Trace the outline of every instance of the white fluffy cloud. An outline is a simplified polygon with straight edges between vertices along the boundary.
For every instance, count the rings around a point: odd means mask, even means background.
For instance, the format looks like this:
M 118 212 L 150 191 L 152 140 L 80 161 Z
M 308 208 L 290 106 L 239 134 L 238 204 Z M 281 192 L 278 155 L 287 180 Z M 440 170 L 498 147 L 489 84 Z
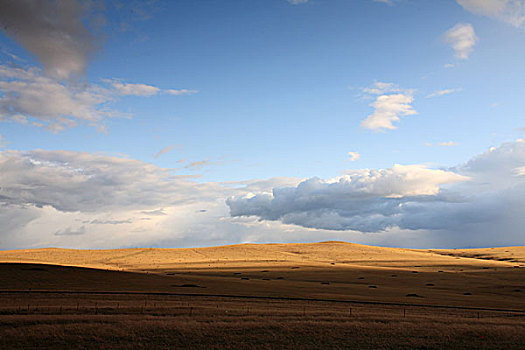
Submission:
M 516 27 L 524 28 L 525 24 L 525 1 L 521 0 L 456 0 L 464 9 L 473 13 L 482 15 L 498 19 L 508 23 Z
M 408 89 L 403 89 L 392 83 L 377 82 L 371 87 L 361 89 L 365 94 L 372 95 L 378 95 L 370 106 L 374 108 L 374 112 L 361 122 L 361 126 L 365 128 L 377 131 L 393 130 L 398 128 L 393 123 L 399 122 L 401 116 L 414 115 L 417 113 L 412 106 L 414 100 L 413 93 L 415 91 Z
M 384 95 L 378 96 L 374 102 L 370 105 L 374 108 L 374 113 L 370 115 L 364 120 L 361 122 L 361 126 L 365 128 L 379 131 L 392 130 L 398 128 L 392 123 L 400 121 L 400 117 L 403 116 L 418 114 L 413 108 L 411 104 L 412 104 L 414 100 L 413 96 L 405 94 L 391 94 L 389 95 Z
M 278 187 L 268 191 L 228 199 L 231 215 L 235 217 L 255 217 L 261 220 L 278 221 L 312 228 L 334 230 L 357 230 L 363 232 L 378 232 L 401 229 L 431 232 L 437 245 L 458 244 L 473 244 L 467 240 L 473 240 L 478 244 L 511 244 L 518 244 L 523 238 L 525 199 L 525 181 L 522 175 L 525 162 L 525 141 L 519 140 L 490 150 L 457 167 L 447 170 L 435 170 L 420 166 L 398 166 L 383 170 L 359 170 L 338 178 L 326 181 L 315 178 L 304 181 L 294 187 Z
M 308 2 L 308 0 L 286 0 L 290 3 L 294 5 L 296 5 Z
M 473 26 L 470 24 L 463 24 L 461 23 L 456 25 L 450 29 L 445 33 L 445 41 L 450 44 L 454 51 L 456 57 L 463 60 L 468 58 L 474 47 L 478 39 L 475 34 Z

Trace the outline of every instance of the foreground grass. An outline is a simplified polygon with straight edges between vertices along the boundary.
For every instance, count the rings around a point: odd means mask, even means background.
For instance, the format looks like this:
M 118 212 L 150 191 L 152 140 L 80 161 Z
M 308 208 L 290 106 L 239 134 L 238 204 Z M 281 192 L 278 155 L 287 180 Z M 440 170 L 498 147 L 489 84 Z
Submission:
M 462 311 L 442 311 L 420 308 L 408 309 L 405 317 L 403 308 L 380 308 L 367 306 L 348 308 L 329 303 L 247 301 L 236 299 L 222 299 L 158 298 L 145 301 L 124 296 L 109 300 L 100 296 L 89 296 L 79 301 L 66 296 L 48 298 L 44 296 L 37 299 L 10 299 L 11 305 L 0 312 L 0 349 L 237 349 L 489 349 L 525 349 L 525 318 L 521 315 L 494 313 L 484 313 L 479 319 L 477 313 Z M 29 309 L 15 306 L 28 300 L 30 304 Z
M 135 273 L 35 264 L 0 264 L 0 349 L 525 349 L 525 304 L 522 268 L 460 265 L 420 265 L 386 268 L 340 267 L 338 261 L 323 268 L 293 265 L 275 267 L 264 265 L 248 268 L 163 269 L 148 273 Z
M 68 348 L 73 349 L 98 348 L 111 349 L 166 349 L 180 348 L 203 349 L 336 349 L 352 348 L 367 349 L 446 349 L 514 349 L 525 348 L 525 326 L 499 322 L 416 320 L 388 320 L 373 318 L 352 319 L 274 318 L 261 318 L 256 316 L 228 318 L 183 318 L 151 316 L 92 316 L 43 317 L 4 317 L 0 331 L 0 347 L 4 349 Z

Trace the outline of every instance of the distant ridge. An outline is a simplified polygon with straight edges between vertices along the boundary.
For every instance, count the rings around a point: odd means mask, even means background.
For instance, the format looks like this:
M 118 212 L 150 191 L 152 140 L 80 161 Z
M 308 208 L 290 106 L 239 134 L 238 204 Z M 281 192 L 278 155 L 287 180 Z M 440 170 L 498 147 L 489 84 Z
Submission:
M 212 247 L 192 248 L 136 248 L 114 249 L 83 249 L 43 248 L 0 251 L 0 262 L 13 262 L 42 263 L 69 266 L 90 267 L 117 270 L 142 271 L 151 270 L 157 267 L 180 266 L 188 267 L 213 266 L 235 266 L 255 264 L 264 264 L 276 266 L 282 264 L 292 264 L 314 266 L 338 265 L 353 266 L 391 267 L 403 264 L 423 265 L 439 264 L 458 264 L 457 259 L 468 259 L 470 265 L 476 261 L 485 264 L 490 263 L 505 266 L 525 263 L 525 247 L 510 247 L 475 249 L 423 250 L 370 246 L 340 241 L 324 241 L 317 243 L 249 243 Z

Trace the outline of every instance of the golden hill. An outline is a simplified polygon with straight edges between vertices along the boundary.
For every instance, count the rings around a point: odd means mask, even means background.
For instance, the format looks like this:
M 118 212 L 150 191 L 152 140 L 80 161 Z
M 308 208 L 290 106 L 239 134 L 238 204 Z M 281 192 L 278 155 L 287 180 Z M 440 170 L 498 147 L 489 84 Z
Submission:
M 420 250 L 377 247 L 341 242 L 331 242 L 287 244 L 243 244 L 204 248 L 142 248 L 99 250 L 83 250 L 52 248 L 0 251 L 0 262 L 40 263 L 130 271 L 152 271 L 169 268 L 220 268 L 242 266 L 286 266 L 291 264 L 320 267 L 334 264 L 345 266 L 394 268 L 399 269 L 410 268 L 418 264 L 425 268 L 437 265 L 452 268 L 459 266 L 477 268 L 481 265 L 485 266 L 504 267 L 513 266 L 517 263 L 525 263 L 525 247 L 449 250 Z
M 47 289 L 82 290 L 120 290 L 198 293 L 214 293 L 236 295 L 320 298 L 371 301 L 490 307 L 525 308 L 525 247 L 516 247 L 463 250 L 418 250 L 367 246 L 342 242 L 325 242 L 302 244 L 245 244 L 204 248 L 164 249 L 142 248 L 105 250 L 39 249 L 0 251 L 0 262 L 9 263 L 42 264 L 83 267 L 98 269 L 96 275 L 85 270 L 55 270 L 47 265 L 44 270 L 20 268 L 5 264 L 0 272 L 0 290 Z

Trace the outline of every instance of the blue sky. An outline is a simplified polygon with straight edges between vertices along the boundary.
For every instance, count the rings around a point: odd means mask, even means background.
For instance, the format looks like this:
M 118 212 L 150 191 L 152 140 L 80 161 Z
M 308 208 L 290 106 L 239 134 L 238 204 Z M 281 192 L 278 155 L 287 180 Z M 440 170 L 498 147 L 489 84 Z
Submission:
M 509 165 L 512 186 L 524 186 L 520 168 L 525 166 L 520 138 L 524 135 L 525 85 L 525 3 L 521 0 L 396 1 L 348 0 L 153 1 L 57 4 L 24 0 L 15 5 L 3 5 L 1 46 L 0 127 L 3 158 L 3 212 L 9 218 L 14 211 L 21 217 L 0 242 L 5 248 L 48 245 L 88 247 L 205 245 L 251 241 L 307 241 L 337 238 L 370 244 L 428 246 L 468 246 L 519 243 L 519 221 L 505 238 L 460 236 L 453 229 L 411 224 L 399 217 L 413 213 L 355 212 L 347 207 L 364 191 L 376 196 L 367 200 L 392 202 L 391 198 L 405 198 L 395 205 L 421 205 L 421 196 L 430 196 L 442 207 L 452 208 L 458 200 L 441 199 L 448 191 L 483 207 L 470 208 L 465 217 L 484 216 L 486 198 L 472 198 L 480 190 L 473 183 L 483 176 L 466 166 L 492 148 L 506 156 L 505 147 L 514 147 L 511 153 L 520 155 Z M 175 201 L 160 199 L 132 186 L 144 179 L 141 172 L 148 167 L 160 180 L 170 176 L 184 189 L 172 195 L 187 194 Z M 140 179 L 124 178 L 109 169 L 124 160 L 142 165 L 135 169 Z M 352 187 L 365 177 L 368 182 L 383 178 L 389 181 L 386 192 Z M 86 178 L 62 187 L 56 184 L 73 179 L 68 167 L 81 159 L 74 173 L 90 173 Z M 324 179 L 314 192 L 302 193 L 300 184 L 310 178 Z M 116 195 L 123 190 L 143 192 L 130 204 Z M 97 193 L 104 193 L 109 201 L 96 210 L 90 202 Z M 296 191 L 297 199 L 275 195 L 284 187 Z M 350 186 L 325 193 L 325 186 L 343 181 Z M 503 179 L 492 179 L 491 195 L 501 197 L 499 182 Z M 34 162 L 30 169 L 10 167 L 15 162 Z M 144 184 L 149 192 L 164 193 L 167 189 Z M 121 234 L 139 229 L 151 233 L 145 236 Z M 88 187 L 108 181 L 121 187 Z M 138 216 L 157 210 L 165 210 L 154 218 Z M 67 173 L 54 176 L 50 173 L 57 167 Z M 33 230 L 44 227 L 47 234 L 34 235 Z M 190 209 L 186 206 L 210 206 L 215 209 Z M 152 221 L 151 228 L 136 224 L 140 221 Z M 382 224 L 368 222 L 380 214 Z M 407 186 L 394 192 L 399 180 Z M 178 216 L 192 217 L 179 225 Z M 458 210 L 446 209 L 451 218 Z M 42 171 L 49 176 L 48 182 L 42 180 Z M 411 189 L 414 177 L 419 190 Z M 358 203 L 362 209 L 372 202 Z M 35 187 L 48 189 L 41 194 Z M 38 19 L 28 25 L 27 18 Z

